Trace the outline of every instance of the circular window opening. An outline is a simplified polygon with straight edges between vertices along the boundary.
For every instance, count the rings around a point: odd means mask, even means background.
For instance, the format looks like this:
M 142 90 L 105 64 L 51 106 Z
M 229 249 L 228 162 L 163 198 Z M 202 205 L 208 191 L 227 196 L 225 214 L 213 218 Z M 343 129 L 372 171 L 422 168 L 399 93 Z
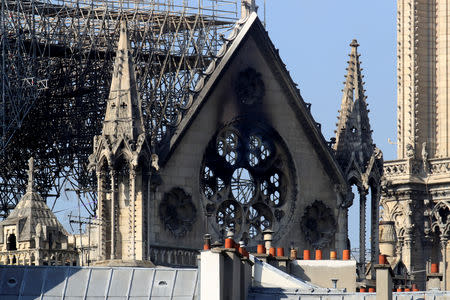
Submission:
M 233 173 L 231 180 L 231 189 L 233 196 L 236 200 L 242 204 L 246 204 L 250 202 L 253 197 L 255 193 L 255 184 L 252 177 L 247 169 L 243 168 L 237 168 Z
M 10 277 L 7 282 L 8 286 L 13 287 L 17 285 L 17 281 L 16 278 L 12 277 Z
M 278 239 L 284 234 L 283 228 L 291 222 L 295 209 L 296 189 L 292 182 L 296 182 L 294 164 L 286 146 L 276 131 L 263 124 L 237 120 L 219 130 L 212 138 L 205 151 L 200 174 L 200 184 L 202 199 L 205 209 L 211 217 L 210 221 L 212 228 L 219 236 L 224 237 L 228 229 L 234 230 L 235 239 L 247 241 L 251 245 L 255 245 L 262 236 L 262 231 L 269 228 L 274 231 L 274 240 Z

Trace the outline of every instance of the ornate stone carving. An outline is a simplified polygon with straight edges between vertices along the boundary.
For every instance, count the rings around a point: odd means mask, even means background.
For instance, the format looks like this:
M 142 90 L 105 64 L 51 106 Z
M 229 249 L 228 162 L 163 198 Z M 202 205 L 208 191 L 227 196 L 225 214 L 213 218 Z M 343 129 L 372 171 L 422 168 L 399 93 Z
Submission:
M 279 136 L 265 125 L 254 122 L 255 125 L 250 128 L 238 120 L 220 129 L 211 141 L 206 149 L 200 176 L 201 192 L 205 209 L 209 215 L 215 217 L 210 219 L 213 228 L 218 234 L 223 236 L 227 229 L 233 229 L 236 239 L 248 239 L 251 245 L 256 243 L 263 230 L 271 228 L 275 233 L 274 240 L 280 237 L 283 232 L 280 228 L 287 226 L 295 208 L 295 172 L 291 158 Z
M 180 188 L 173 188 L 172 190 L 165 194 L 163 199 L 159 207 L 160 218 L 166 229 L 173 233 L 177 237 L 181 237 L 185 236 L 187 232 L 191 230 L 192 226 L 196 219 L 196 209 L 192 201 L 192 197 L 184 192 L 184 190 Z
M 425 173 L 427 173 L 429 169 L 428 161 L 429 155 L 427 149 L 427 144 L 428 143 L 424 142 L 422 144 L 422 151 L 421 156 L 422 154 L 423 169 Z
M 314 203 L 307 207 L 301 221 L 301 225 L 302 229 L 305 234 L 306 240 L 311 243 L 312 246 L 316 248 L 322 248 L 327 246 L 331 241 L 336 231 L 336 222 L 332 210 L 328 207 L 321 201 L 316 200 Z
M 402 175 L 408 173 L 406 172 L 407 168 L 407 163 L 406 161 L 403 161 L 399 162 L 388 162 L 384 164 L 384 174 L 389 177 L 390 176 Z
M 253 68 L 248 68 L 241 72 L 240 72 L 235 86 L 235 90 L 238 100 L 242 103 L 248 105 L 252 105 L 260 102 L 264 96 L 265 92 L 265 86 L 260 73 L 256 72 Z
M 431 212 L 431 227 L 434 232 L 438 232 L 442 237 L 447 238 L 450 236 L 450 201 L 438 201 L 434 206 Z
M 414 149 L 413 145 L 408 143 L 406 146 L 406 154 L 408 158 L 414 158 Z

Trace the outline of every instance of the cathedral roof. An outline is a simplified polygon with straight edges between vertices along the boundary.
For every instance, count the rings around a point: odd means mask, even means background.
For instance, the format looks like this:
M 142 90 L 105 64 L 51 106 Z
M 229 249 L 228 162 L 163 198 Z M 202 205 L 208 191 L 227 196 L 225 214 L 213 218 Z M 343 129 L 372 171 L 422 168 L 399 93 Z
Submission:
M 36 233 L 36 228 L 43 228 L 43 226 L 52 227 L 66 235 L 67 233 L 56 217 L 39 194 L 35 190 L 33 186 L 33 180 L 34 162 L 32 157 L 29 161 L 29 171 L 28 175 L 29 177 L 27 191 L 23 196 L 15 208 L 7 218 L 0 223 L 0 226 L 14 225 L 18 226 L 18 240 L 20 241 L 31 240 Z M 0 238 L 4 238 L 2 234 Z
M 335 175 L 333 178 L 341 184 L 346 184 L 340 168 L 330 150 L 320 130 L 320 125 L 314 119 L 310 110 L 310 104 L 305 103 L 296 84 L 291 77 L 277 50 L 270 39 L 267 32 L 255 12 L 251 12 L 247 17 L 239 20 L 231 33 L 225 40 L 226 41 L 199 80 L 194 90 L 193 101 L 192 105 L 185 115 L 176 129 L 170 141 L 169 150 L 165 156 L 161 158 L 162 165 L 168 160 L 195 119 L 218 83 L 223 77 L 234 58 L 238 55 L 239 51 L 251 36 L 258 40 L 258 46 L 270 64 L 289 97 L 292 110 L 296 113 L 299 121 L 302 125 L 307 133 L 310 140 L 323 163 L 323 165 L 330 173 Z

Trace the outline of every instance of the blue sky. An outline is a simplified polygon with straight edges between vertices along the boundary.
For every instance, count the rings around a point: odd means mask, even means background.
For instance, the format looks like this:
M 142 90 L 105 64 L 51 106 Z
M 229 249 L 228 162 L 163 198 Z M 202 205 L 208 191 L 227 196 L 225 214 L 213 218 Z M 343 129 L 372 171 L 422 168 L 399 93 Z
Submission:
M 298 84 L 305 101 L 312 103 L 312 112 L 316 121 L 321 123 L 324 136 L 328 141 L 334 134 L 341 102 L 343 83 L 352 39 L 356 38 L 360 45 L 358 49 L 361 57 L 367 100 L 370 110 L 369 114 L 374 142 L 383 152 L 385 160 L 396 159 L 396 145 L 388 143 L 388 137 L 395 143 L 396 137 L 396 1 L 326 0 L 307 1 L 303 0 L 266 0 L 266 27 L 273 42 L 277 48 L 293 79 Z M 356 201 L 349 211 L 349 237 L 353 248 L 358 245 L 359 215 L 359 206 Z M 370 231 L 366 229 L 368 246 Z M 257 1 L 262 9 L 264 1 Z M 263 19 L 264 15 L 261 10 L 260 18 Z M 369 210 L 365 219 L 369 220 Z
M 298 83 L 302 95 L 306 102 L 312 103 L 312 112 L 315 119 L 322 124 L 322 131 L 327 140 L 334 135 L 342 94 L 343 83 L 350 51 L 349 43 L 356 37 L 360 45 L 358 49 L 361 57 L 367 100 L 370 110 L 369 114 L 374 141 L 383 152 L 385 160 L 396 159 L 396 146 L 388 143 L 387 138 L 396 141 L 396 1 L 326 0 L 284 0 L 280 1 L 266 0 L 266 27 L 273 42 L 279 50 L 281 56 L 295 82 Z M 263 1 L 258 1 L 259 6 L 263 8 Z
M 326 0 L 266 0 L 266 27 L 273 42 L 278 49 L 282 58 L 295 82 L 298 83 L 302 95 L 306 102 L 312 103 L 312 112 L 315 119 L 322 124 L 322 130 L 327 141 L 334 135 L 341 98 L 351 40 L 356 38 L 360 44 L 359 51 L 361 58 L 370 111 L 369 115 L 373 132 L 373 140 L 383 152 L 385 160 L 396 159 L 396 146 L 388 143 L 388 138 L 396 141 L 396 1 Z M 354 222 L 350 221 L 350 237 L 354 248 L 357 240 L 356 232 L 358 227 L 357 217 L 353 217 Z M 256 0 L 260 7 L 260 19 L 264 17 L 262 0 Z M 58 204 L 66 207 L 69 203 L 64 199 L 60 199 Z M 64 220 L 68 210 L 57 215 Z M 72 202 L 75 209 L 73 213 L 77 214 L 76 203 Z M 351 210 L 351 214 L 357 216 L 356 212 Z M 358 209 L 355 205 L 352 210 Z

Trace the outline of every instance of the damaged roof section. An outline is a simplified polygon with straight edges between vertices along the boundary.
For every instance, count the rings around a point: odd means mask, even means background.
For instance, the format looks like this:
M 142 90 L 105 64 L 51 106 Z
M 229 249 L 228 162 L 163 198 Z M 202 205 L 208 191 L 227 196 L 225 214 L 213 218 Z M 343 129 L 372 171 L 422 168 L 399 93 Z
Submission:
M 296 114 L 298 120 L 308 133 L 308 137 L 315 148 L 315 150 L 322 161 L 324 167 L 335 175 L 336 183 L 346 185 L 343 174 L 337 162 L 334 157 L 333 152 L 321 132 L 321 125 L 315 121 L 311 113 L 311 104 L 305 103 L 296 84 L 292 79 L 276 48 L 271 41 L 268 34 L 256 13 L 252 12 L 247 18 L 239 20 L 231 33 L 225 40 L 225 42 L 216 56 L 202 75 L 190 97 L 189 102 L 191 105 L 176 128 L 171 138 L 168 151 L 162 154 L 161 160 L 163 165 L 167 161 L 183 137 L 185 133 L 191 125 L 223 76 L 237 54 L 251 35 L 258 42 L 258 46 L 273 70 L 278 74 L 278 80 L 290 99 L 290 107 Z

